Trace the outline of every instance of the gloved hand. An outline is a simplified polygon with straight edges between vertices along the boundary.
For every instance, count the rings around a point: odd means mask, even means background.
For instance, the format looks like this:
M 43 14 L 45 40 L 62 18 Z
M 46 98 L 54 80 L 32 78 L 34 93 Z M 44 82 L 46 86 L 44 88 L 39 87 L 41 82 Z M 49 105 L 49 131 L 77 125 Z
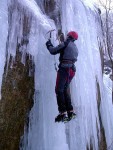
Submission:
M 51 45 L 53 48 L 53 43 L 52 45 L 50 38 L 46 43 L 47 48 L 48 50 Z

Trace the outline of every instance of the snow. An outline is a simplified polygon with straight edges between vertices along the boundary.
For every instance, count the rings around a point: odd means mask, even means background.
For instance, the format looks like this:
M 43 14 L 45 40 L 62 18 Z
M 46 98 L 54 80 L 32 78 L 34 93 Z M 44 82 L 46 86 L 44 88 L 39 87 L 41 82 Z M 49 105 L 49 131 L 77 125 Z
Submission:
M 0 32 L 1 36 L 0 41 L 0 100 L 1 98 L 1 91 L 2 77 L 4 70 L 5 62 L 6 48 L 7 33 L 8 31 L 8 18 L 7 5 L 6 0 L 1 0 L 0 3 Z

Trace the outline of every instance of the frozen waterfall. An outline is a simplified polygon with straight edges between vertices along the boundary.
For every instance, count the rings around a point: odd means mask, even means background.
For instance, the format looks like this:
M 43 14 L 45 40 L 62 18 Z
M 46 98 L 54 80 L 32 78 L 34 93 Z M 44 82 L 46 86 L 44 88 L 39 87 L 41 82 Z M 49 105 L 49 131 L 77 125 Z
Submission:
M 2 1 L 4 0 L 0 1 L 0 7 L 1 5 L 0 12 L 0 29 L 1 27 L 0 31 L 1 35 L 0 42 L 0 100 L 1 98 L 1 89 L 2 79 L 4 68 L 5 62 L 5 58 L 6 52 L 5 54 L 6 44 L 8 29 L 8 18 L 7 5 L 6 1 Z
M 62 30 L 66 37 L 67 31 L 73 30 L 77 31 L 79 35 L 79 39 L 76 42 L 79 51 L 79 55 L 78 60 L 76 64 L 77 71 L 75 77 L 72 82 L 71 87 L 72 102 L 77 115 L 76 119 L 71 121 L 66 124 L 60 123 L 55 123 L 54 120 L 55 116 L 58 114 L 56 98 L 55 93 L 55 86 L 56 72 L 54 68 L 54 57 L 50 54 L 46 48 L 45 43 L 48 37 L 47 38 L 46 34 L 48 30 L 55 29 L 56 31 L 52 33 L 52 41 L 54 45 L 57 45 L 56 37 L 57 27 L 52 19 L 42 12 L 39 6 L 43 7 L 43 1 L 37 1 L 37 3 L 33 0 L 8 0 L 8 2 L 1 0 L 0 4 L 2 8 L 0 11 L 0 30 L 3 36 L 0 41 L 0 86 L 1 88 L 2 80 L 3 70 L 5 63 L 5 58 L 6 54 L 5 51 L 6 47 L 7 33 L 9 36 L 9 47 L 7 48 L 8 56 L 12 55 L 15 59 L 16 49 L 16 45 L 15 47 L 16 40 L 21 41 L 21 38 L 29 38 L 29 43 L 26 50 L 25 46 L 21 47 L 22 55 L 23 53 L 22 61 L 24 64 L 24 55 L 26 52 L 30 53 L 33 57 L 35 65 L 35 84 L 34 105 L 30 112 L 29 119 L 29 123 L 28 127 L 25 126 L 24 134 L 21 138 L 21 144 L 20 149 L 23 150 L 87 150 L 92 148 L 94 150 L 99 150 L 101 141 L 101 128 L 105 134 L 105 138 L 107 146 L 111 150 L 113 149 L 113 145 L 111 145 L 113 138 L 113 115 L 112 92 L 109 88 L 112 86 L 111 82 L 107 86 L 107 77 L 104 77 L 104 83 L 103 78 L 101 66 L 101 61 L 97 37 L 102 38 L 101 34 L 101 30 L 97 9 L 91 5 L 91 8 L 87 6 L 87 2 L 79 0 L 56 0 L 60 14 Z M 23 35 L 24 26 L 23 21 L 24 15 L 29 18 L 28 21 L 29 33 Z M 13 20 L 9 20 L 10 25 L 8 22 L 8 9 L 14 9 L 13 14 Z M 18 24 L 17 20 L 21 20 Z M 58 57 L 56 57 L 56 58 L 58 62 Z

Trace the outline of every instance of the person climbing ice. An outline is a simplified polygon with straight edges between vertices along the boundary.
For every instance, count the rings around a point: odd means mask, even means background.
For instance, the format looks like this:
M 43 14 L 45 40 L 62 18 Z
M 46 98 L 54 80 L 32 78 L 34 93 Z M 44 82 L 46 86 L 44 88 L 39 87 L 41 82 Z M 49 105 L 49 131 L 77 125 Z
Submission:
M 67 35 L 66 40 L 57 46 L 55 48 L 51 42 L 50 38 L 46 43 L 47 48 L 52 55 L 60 54 L 59 61 L 59 68 L 57 74 L 55 90 L 57 99 L 58 109 L 59 113 L 57 117 L 55 118 L 55 122 L 61 122 L 59 121 L 66 122 L 72 119 L 73 117 L 74 119 L 76 115 L 73 108 L 71 100 L 70 89 L 70 84 L 75 74 L 76 70 L 76 68 L 74 64 L 77 60 L 78 54 L 78 50 L 74 41 L 78 39 L 78 33 L 74 31 L 70 31 Z

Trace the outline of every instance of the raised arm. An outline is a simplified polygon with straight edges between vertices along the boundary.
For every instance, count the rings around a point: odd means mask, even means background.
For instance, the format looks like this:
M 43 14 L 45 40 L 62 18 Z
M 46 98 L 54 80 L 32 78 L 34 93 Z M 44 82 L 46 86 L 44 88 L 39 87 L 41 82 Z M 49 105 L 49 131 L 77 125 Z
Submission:
M 47 48 L 52 55 L 55 55 L 61 52 L 61 50 L 63 50 L 66 46 L 65 42 L 62 43 L 55 47 L 53 45 L 50 40 L 46 42 L 46 44 Z

